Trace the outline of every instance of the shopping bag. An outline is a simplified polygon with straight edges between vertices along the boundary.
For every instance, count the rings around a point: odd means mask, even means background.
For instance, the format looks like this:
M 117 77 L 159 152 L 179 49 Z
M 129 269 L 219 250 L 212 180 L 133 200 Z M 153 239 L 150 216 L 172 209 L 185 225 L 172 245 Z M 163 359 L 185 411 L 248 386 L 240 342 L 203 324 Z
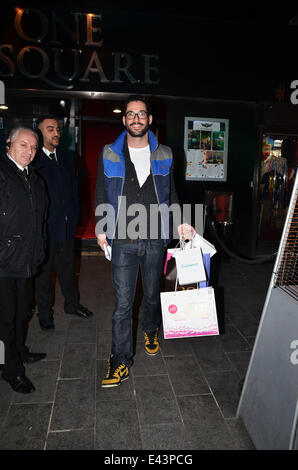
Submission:
M 203 253 L 203 259 L 205 270 L 206 276 L 206 280 L 198 283 L 198 284 L 200 288 L 207 287 L 209 286 L 210 272 L 210 255 L 209 253 L 205 253 L 204 255 Z
M 166 258 L 164 266 L 164 271 L 165 279 L 168 281 L 175 281 L 177 277 L 177 271 L 175 259 L 168 249 L 166 256 Z
M 168 250 L 164 267 L 164 271 L 165 279 L 169 281 L 173 281 L 178 278 L 177 277 L 177 270 L 176 263 L 173 258 L 173 254 Z M 205 270 L 206 280 L 204 281 L 200 281 L 199 283 L 195 282 L 195 287 L 205 287 L 209 286 L 210 272 L 210 253 L 203 253 L 203 262 Z
M 185 243 L 184 248 L 186 250 L 196 248 L 201 248 L 203 255 L 206 254 L 210 254 L 210 258 L 211 257 L 215 254 L 216 254 L 216 250 L 213 244 L 212 244 L 208 241 L 196 233 L 191 241 Z
M 164 274 L 167 280 L 173 280 L 177 277 L 180 285 L 199 283 L 199 287 L 206 287 L 209 285 L 210 271 L 210 258 L 216 253 L 216 249 L 212 244 L 196 233 L 191 241 L 187 242 L 183 242 L 180 238 L 179 248 L 177 244 L 176 248 L 168 249 L 164 269 Z M 180 268 L 182 263 L 183 267 L 179 270 L 180 275 L 176 276 L 178 268 L 176 260 L 176 265 L 174 268 L 173 263 L 169 262 L 173 258 L 178 259 L 180 258 Z M 193 261 L 202 257 L 203 261 L 203 270 L 202 267 L 201 259 L 198 260 L 198 267 L 193 268 Z M 183 258 L 191 261 L 186 268 L 182 262 L 181 258 Z M 197 271 L 196 276 L 193 271 Z M 182 257 L 180 253 L 184 253 Z M 199 274 L 197 273 L 199 268 Z M 184 270 L 184 273 L 180 272 Z
M 206 275 L 202 255 L 201 249 L 182 250 L 177 252 L 175 254 L 178 281 L 180 285 L 185 285 L 195 283 L 202 281 L 206 281 Z
M 205 287 L 198 289 L 184 290 L 180 291 L 164 292 L 160 293 L 163 327 L 165 339 L 176 338 L 183 338 L 201 336 L 210 336 L 219 334 L 214 291 L 212 287 Z

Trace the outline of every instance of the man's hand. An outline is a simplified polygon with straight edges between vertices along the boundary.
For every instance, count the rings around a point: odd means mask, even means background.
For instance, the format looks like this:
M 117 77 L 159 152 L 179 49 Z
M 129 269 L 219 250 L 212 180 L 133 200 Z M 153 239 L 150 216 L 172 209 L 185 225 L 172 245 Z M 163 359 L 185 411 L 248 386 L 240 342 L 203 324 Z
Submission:
M 108 247 L 108 243 L 106 239 L 106 235 L 104 234 L 99 234 L 101 235 L 97 235 L 97 243 L 104 252 L 104 246 L 107 245 Z
M 179 236 L 181 237 L 183 241 L 187 240 L 191 240 L 195 235 L 196 233 L 194 228 L 188 224 L 184 223 L 184 224 L 179 225 L 177 229 L 178 231 Z

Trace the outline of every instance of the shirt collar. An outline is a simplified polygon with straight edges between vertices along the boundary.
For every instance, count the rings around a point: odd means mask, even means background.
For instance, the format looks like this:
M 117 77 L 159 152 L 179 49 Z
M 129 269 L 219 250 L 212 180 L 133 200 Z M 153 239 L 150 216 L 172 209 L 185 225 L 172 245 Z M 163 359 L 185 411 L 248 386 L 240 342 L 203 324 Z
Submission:
M 20 165 L 7 153 L 7 157 L 22 171 L 26 170 L 24 169 L 28 170 L 28 166 L 24 167 L 23 167 Z
M 53 152 L 52 152 L 47 149 L 48 148 L 43 147 L 42 149 L 45 154 L 51 159 L 50 154 L 53 154 L 54 153 L 56 157 L 56 150 L 55 148 Z

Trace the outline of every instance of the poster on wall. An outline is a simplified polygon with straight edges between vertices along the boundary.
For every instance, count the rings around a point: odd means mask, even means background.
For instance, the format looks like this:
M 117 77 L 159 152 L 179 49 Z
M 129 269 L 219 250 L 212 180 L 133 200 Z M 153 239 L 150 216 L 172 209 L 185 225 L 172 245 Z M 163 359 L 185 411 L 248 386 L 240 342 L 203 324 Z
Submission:
M 229 120 L 218 118 L 207 118 L 185 117 L 184 149 L 186 158 L 185 179 L 195 181 L 203 180 L 223 182 L 227 180 L 228 137 L 229 127 Z

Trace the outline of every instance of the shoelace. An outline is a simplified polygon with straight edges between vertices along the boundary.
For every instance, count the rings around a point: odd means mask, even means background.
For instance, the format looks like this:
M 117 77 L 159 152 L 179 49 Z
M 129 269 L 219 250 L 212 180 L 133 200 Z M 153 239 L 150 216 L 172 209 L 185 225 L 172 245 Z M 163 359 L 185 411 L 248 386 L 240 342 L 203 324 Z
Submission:
M 153 335 L 149 336 L 149 334 L 145 332 L 144 334 L 145 338 L 145 343 L 146 345 L 150 344 L 151 340 L 155 346 L 156 345 L 158 344 L 157 334 L 158 336 L 158 330 L 156 330 L 155 334 L 154 332 L 154 337 Z
M 114 370 L 113 375 L 113 376 L 118 373 L 119 373 L 119 372 L 124 365 L 125 364 L 121 364 Z M 107 373 L 106 378 L 109 378 L 111 367 L 111 362 L 112 361 L 108 360 L 108 369 Z
M 118 366 L 115 370 L 113 374 L 114 375 L 118 374 L 123 366 L 123 364 L 122 364 Z

